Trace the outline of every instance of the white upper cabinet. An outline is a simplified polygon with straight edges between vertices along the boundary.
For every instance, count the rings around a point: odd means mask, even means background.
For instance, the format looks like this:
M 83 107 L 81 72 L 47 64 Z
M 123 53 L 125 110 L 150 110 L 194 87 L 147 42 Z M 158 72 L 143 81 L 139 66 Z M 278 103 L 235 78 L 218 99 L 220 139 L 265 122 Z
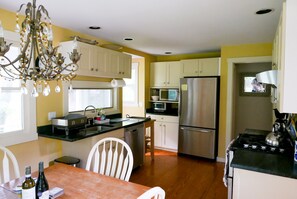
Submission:
M 78 63 L 79 67 L 78 71 L 76 72 L 78 75 L 87 76 L 103 77 L 118 78 L 131 78 L 131 56 L 123 53 L 107 49 L 92 45 L 83 43 L 78 41 L 78 45 L 77 49 L 80 54 L 82 54 L 81 58 Z M 60 43 L 60 47 L 59 50 L 65 58 L 65 63 L 69 63 L 69 58 L 68 53 L 72 51 L 73 47 L 73 43 L 74 42 L 70 41 Z
M 151 79 L 150 77 L 151 83 L 151 87 L 162 87 L 177 88 L 179 87 L 180 73 L 180 62 L 178 61 L 174 61 L 172 62 L 157 62 L 151 63 L 150 69 L 150 73 Z
M 205 58 L 203 59 L 197 59 L 181 60 L 181 74 L 183 77 L 188 76 L 219 76 L 220 74 L 220 58 Z
M 277 87 L 278 93 L 278 102 L 277 107 L 280 112 L 289 113 L 297 113 L 297 105 L 296 101 L 297 97 L 296 86 L 296 79 L 297 69 L 296 65 L 297 49 L 297 41 L 296 37 L 297 33 L 297 28 L 296 24 L 297 18 L 297 0 L 287 0 L 283 5 L 283 11 L 281 16 L 277 33 L 275 38 L 277 42 L 275 48 L 274 56 L 277 56 L 273 58 L 274 62 L 276 59 L 276 67 L 278 70 L 278 83 Z

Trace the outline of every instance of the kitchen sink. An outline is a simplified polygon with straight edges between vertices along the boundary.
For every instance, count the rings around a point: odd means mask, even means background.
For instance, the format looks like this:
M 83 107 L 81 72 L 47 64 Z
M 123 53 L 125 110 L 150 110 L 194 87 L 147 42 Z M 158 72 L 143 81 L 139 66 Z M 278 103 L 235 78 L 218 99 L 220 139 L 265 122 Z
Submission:
M 88 126 L 84 129 L 87 131 L 98 131 L 107 130 L 115 127 L 115 126 L 108 124 L 94 124 L 89 126 Z

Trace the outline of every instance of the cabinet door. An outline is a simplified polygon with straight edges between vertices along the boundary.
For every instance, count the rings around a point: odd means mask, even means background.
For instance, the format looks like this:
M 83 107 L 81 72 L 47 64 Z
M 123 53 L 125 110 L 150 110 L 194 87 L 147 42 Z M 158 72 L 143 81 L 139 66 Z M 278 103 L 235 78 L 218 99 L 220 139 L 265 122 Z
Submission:
M 166 86 L 169 87 L 174 87 L 178 88 L 179 87 L 180 75 L 180 62 L 178 61 L 176 62 L 168 62 L 167 69 L 167 82 Z
M 162 124 L 163 125 L 161 122 L 157 122 L 157 120 L 154 124 L 154 143 L 155 147 L 161 148 L 162 146 L 163 128 Z
M 79 68 L 77 72 L 77 74 L 82 75 L 86 75 L 90 74 L 90 68 L 92 68 L 94 63 L 93 62 L 91 55 L 92 54 L 92 50 L 89 45 L 83 44 L 84 43 L 79 43 L 77 51 L 81 54 L 80 60 L 78 62 Z
M 107 64 L 108 54 L 104 49 L 98 48 L 94 48 L 92 55 L 94 64 L 94 67 L 89 70 L 96 72 L 94 73 L 99 76 L 106 73 L 107 71 L 107 67 L 106 69 Z
M 206 59 L 199 59 L 199 76 L 216 76 L 220 75 L 220 65 L 219 58 L 208 58 Z
M 178 123 L 170 123 L 164 122 L 163 125 L 163 130 L 164 136 L 163 143 L 163 147 L 169 149 L 177 151 L 178 145 Z
M 166 86 L 166 78 L 167 66 L 166 62 L 154 62 L 156 63 L 152 63 L 150 67 L 150 73 L 151 79 L 150 77 L 151 83 L 151 87 L 162 87 Z
M 120 77 L 121 73 L 120 75 L 119 62 L 119 57 L 117 53 L 110 50 L 108 54 L 108 62 L 107 62 L 108 64 L 107 69 L 109 73 L 115 77 Z
M 199 67 L 198 63 L 198 59 L 190 59 L 188 60 L 181 60 L 181 75 L 182 77 L 189 76 L 197 76 L 199 73 L 198 68 L 199 70 L 198 66 Z
M 119 54 L 119 72 L 121 77 L 124 78 L 131 78 L 131 69 L 132 61 L 131 56 L 123 53 Z

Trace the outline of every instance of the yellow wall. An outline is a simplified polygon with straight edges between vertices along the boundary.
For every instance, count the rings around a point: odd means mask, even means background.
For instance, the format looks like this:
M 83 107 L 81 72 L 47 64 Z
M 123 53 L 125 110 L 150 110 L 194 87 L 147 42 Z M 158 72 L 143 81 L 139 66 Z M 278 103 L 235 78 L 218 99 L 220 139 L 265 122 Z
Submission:
M 220 102 L 220 116 L 219 139 L 219 151 L 218 156 L 222 158 L 226 157 L 225 156 L 226 142 L 226 123 L 228 122 L 226 118 L 227 95 L 227 82 L 228 78 L 229 78 L 227 73 L 228 69 L 228 59 L 233 58 L 251 57 L 264 56 L 271 56 L 272 54 L 272 43 L 265 43 L 263 44 L 249 44 L 234 46 L 223 46 L 221 49 L 221 71 Z

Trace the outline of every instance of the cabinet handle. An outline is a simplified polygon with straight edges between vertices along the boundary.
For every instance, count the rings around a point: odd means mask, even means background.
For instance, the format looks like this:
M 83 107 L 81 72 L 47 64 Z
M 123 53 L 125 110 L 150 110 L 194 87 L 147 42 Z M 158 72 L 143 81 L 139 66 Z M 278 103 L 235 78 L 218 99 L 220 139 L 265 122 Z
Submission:
M 164 129 L 163 133 L 164 131 L 164 136 L 163 141 L 164 139 L 164 144 L 166 147 L 166 125 L 163 125 Z

